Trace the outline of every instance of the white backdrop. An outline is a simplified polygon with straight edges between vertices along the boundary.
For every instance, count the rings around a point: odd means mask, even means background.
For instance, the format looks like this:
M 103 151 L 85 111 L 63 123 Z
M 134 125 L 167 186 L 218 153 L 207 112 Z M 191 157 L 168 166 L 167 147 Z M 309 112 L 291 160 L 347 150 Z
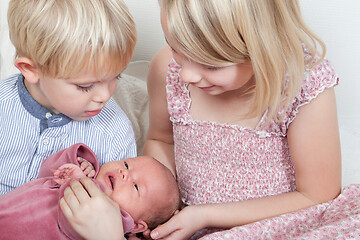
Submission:
M 328 48 L 327 57 L 335 66 L 335 68 L 340 78 L 340 82 L 336 89 L 338 108 L 342 150 L 343 168 L 343 185 L 347 185 L 351 183 L 360 183 L 360 72 L 360 63 L 359 59 L 360 55 L 360 0 L 300 0 L 304 18 L 309 25 L 326 43 Z M 124 0 L 128 5 L 135 19 L 137 25 L 139 40 L 135 50 L 133 60 L 150 60 L 154 53 L 166 44 L 161 30 L 159 18 L 159 10 L 157 0 Z M 3 78 L 16 71 L 12 64 L 13 48 L 9 42 L 6 15 L 8 0 L 0 0 L 0 78 Z

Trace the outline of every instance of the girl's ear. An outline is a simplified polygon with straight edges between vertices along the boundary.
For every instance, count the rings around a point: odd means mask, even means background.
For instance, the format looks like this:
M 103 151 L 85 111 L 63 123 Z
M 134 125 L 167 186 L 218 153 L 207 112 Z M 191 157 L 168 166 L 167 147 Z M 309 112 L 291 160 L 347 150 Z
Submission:
M 34 84 L 38 82 L 40 78 L 40 72 L 36 65 L 31 59 L 25 57 L 21 57 L 16 59 L 14 64 L 16 68 L 20 69 L 19 70 L 23 75 L 27 82 Z
M 135 226 L 131 232 L 132 233 L 136 233 L 143 232 L 148 229 L 148 226 L 146 222 L 140 219 L 139 221 L 135 222 Z

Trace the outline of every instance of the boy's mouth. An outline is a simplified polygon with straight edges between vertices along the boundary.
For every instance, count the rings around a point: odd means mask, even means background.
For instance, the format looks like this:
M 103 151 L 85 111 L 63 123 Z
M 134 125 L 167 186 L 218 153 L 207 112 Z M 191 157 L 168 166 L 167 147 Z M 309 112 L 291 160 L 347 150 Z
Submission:
M 85 113 L 89 116 L 91 117 L 96 115 L 100 113 L 102 109 L 101 107 L 100 109 L 99 109 L 92 111 L 86 111 Z

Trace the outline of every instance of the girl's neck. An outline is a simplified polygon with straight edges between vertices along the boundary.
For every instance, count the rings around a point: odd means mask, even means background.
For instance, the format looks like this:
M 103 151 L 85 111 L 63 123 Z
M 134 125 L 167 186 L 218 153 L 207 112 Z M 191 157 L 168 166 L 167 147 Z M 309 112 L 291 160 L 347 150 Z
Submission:
M 192 101 L 190 108 L 190 114 L 194 120 L 198 120 L 215 122 L 225 124 L 237 125 L 254 129 L 257 125 L 260 120 L 261 116 L 249 117 L 245 117 L 249 111 L 251 106 L 254 95 L 253 91 L 247 91 L 251 85 L 246 86 L 246 90 L 244 85 L 244 88 L 231 91 L 215 96 L 204 93 L 203 91 L 197 88 L 190 85 L 189 87 L 190 97 Z

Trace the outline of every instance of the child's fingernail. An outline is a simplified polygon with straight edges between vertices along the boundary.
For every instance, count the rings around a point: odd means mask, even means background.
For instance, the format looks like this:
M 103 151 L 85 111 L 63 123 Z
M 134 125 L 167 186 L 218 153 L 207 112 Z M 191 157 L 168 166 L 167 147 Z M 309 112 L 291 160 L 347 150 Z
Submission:
M 159 235 L 160 234 L 156 231 L 152 231 L 154 232 L 151 232 L 150 236 L 151 234 L 151 238 L 156 239 Z

